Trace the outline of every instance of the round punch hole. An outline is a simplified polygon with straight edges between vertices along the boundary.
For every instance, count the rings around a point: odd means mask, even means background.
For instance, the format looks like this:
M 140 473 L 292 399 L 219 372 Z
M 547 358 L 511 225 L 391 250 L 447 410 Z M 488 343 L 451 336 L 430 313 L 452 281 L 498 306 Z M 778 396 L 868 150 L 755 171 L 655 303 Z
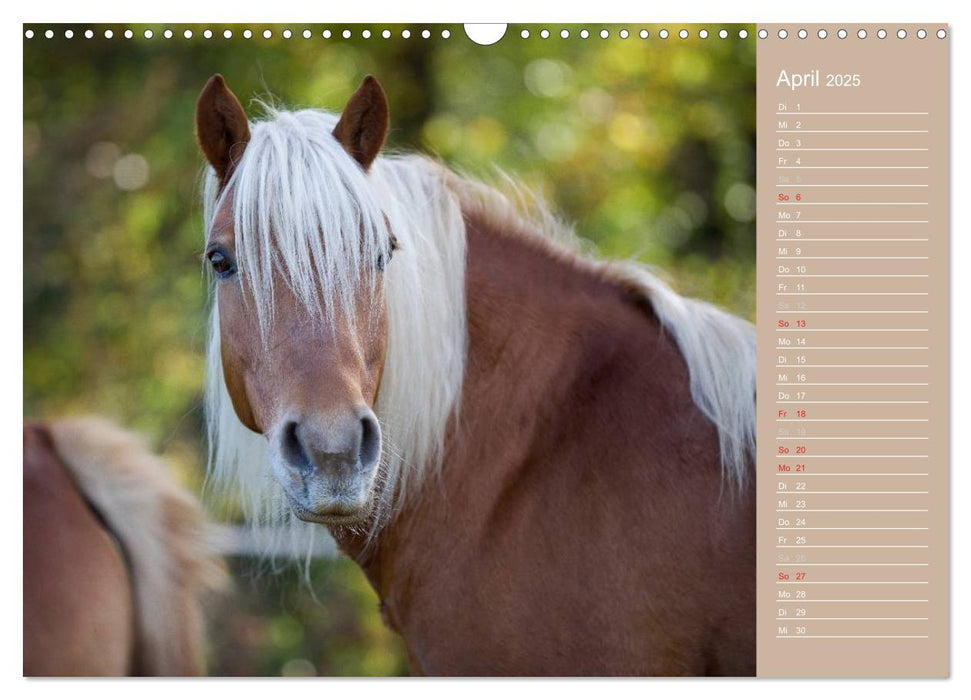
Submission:
M 669 33 L 667 29 L 661 29 L 659 32 L 659 37 L 662 39 L 667 39 L 669 35 Z
M 89 39 L 93 38 L 94 34 L 93 30 L 87 29 L 84 34 L 85 38 Z
M 766 29 L 765 30 L 764 28 L 759 30 L 757 34 L 760 39 L 765 39 L 768 37 L 768 33 Z
M 203 37 L 206 39 L 211 39 L 213 36 L 213 32 L 211 29 L 207 29 L 203 31 Z M 265 38 L 269 38 L 270 37 L 265 34 L 267 33 L 264 33 Z
M 545 39 L 549 38 L 550 34 L 550 33 L 548 29 L 542 29 L 540 33 L 540 38 Z
M 920 39 L 925 39 L 927 35 L 927 33 L 925 29 L 920 29 L 916 32 L 916 36 Z
M 104 32 L 104 36 L 107 40 L 113 38 L 113 31 L 110 29 L 106 29 Z M 64 33 L 67 38 L 71 38 L 73 36 L 73 32 L 70 30 L 66 30 L 68 31 Z
M 35 36 L 33 30 L 29 29 L 25 31 L 25 36 L 27 39 L 31 39 Z
M 443 29 L 441 33 L 441 37 L 444 39 L 448 39 L 451 35 L 450 30 L 446 29 Z
M 724 29 L 721 29 L 718 34 L 719 38 L 723 39 L 727 39 L 728 37 L 728 31 Z
M 560 33 L 560 37 L 563 39 L 568 39 L 570 36 L 570 31 L 566 29 L 562 29 Z
M 906 30 L 901 28 L 902 29 L 899 29 L 897 33 L 897 37 L 900 39 L 904 39 L 908 36 Z
M 508 29 L 508 25 L 504 23 L 467 23 L 463 25 L 463 30 L 468 38 L 478 45 L 487 46 L 495 44 L 504 37 Z M 528 34 L 524 38 L 527 38 Z
M 842 28 L 838 30 L 837 35 L 839 39 L 845 39 L 848 35 L 848 31 Z
M 683 40 L 688 38 L 689 37 L 689 33 L 687 29 L 683 29 L 679 31 L 679 37 Z
M 124 33 L 124 37 L 128 39 L 132 39 L 134 35 L 134 32 L 130 29 L 126 29 Z
M 784 28 L 779 30 L 778 35 L 779 39 L 786 39 L 788 36 L 788 31 Z
M 590 34 L 588 30 L 586 29 L 582 29 L 579 34 L 581 38 L 581 39 L 585 39 L 589 38 Z
M 605 29 L 602 29 L 600 33 L 600 37 L 603 39 L 607 39 L 609 36 L 609 31 Z
M 797 32 L 797 36 L 801 39 L 805 39 L 808 37 L 808 33 L 806 29 L 802 28 Z
M 522 39 L 528 39 L 530 35 L 529 31 L 527 29 L 523 29 L 520 34 Z
M 859 39 L 864 39 L 867 37 L 867 33 L 865 29 L 862 28 L 858 30 L 857 35 Z
M 225 29 L 223 33 L 223 37 L 226 39 L 231 39 L 233 35 L 232 31 L 228 29 Z
M 165 29 L 163 33 L 163 37 L 166 39 L 170 39 L 173 37 L 173 33 L 171 29 Z
M 939 39 L 943 39 L 947 37 L 947 33 L 945 29 L 942 28 L 937 31 L 936 35 Z
M 703 39 L 707 39 L 709 37 L 709 33 L 707 29 L 701 29 L 698 34 L 699 38 Z
M 745 29 L 741 29 L 738 34 L 739 38 L 744 39 L 748 38 L 748 31 Z
M 817 37 L 820 39 L 826 39 L 828 34 L 826 30 L 822 28 L 820 28 L 817 32 Z

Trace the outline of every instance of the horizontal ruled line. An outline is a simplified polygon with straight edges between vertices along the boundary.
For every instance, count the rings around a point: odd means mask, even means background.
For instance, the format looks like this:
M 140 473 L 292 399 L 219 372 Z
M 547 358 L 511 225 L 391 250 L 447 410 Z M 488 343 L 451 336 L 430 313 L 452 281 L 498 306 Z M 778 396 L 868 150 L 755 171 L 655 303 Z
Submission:
M 928 148 L 913 147 L 911 148 L 809 148 L 805 147 L 793 148 L 784 148 L 778 147 L 774 150 L 783 152 L 798 151 L 804 151 L 849 152 L 890 152 L 913 151 L 928 151 Z
M 776 581 L 775 585 L 869 585 L 873 584 L 878 585 L 929 585 L 928 581 L 812 581 L 802 580 L 800 581 Z
M 883 112 L 852 112 L 848 111 L 842 112 L 809 112 L 797 110 L 795 111 L 784 111 L 776 112 L 776 116 L 793 116 L 816 115 L 839 115 L 843 116 L 854 115 L 883 116 L 883 115 L 904 116 L 924 116 L 929 115 L 929 112 L 893 112 L 889 111 Z
M 860 548 L 864 549 L 875 548 L 929 548 L 929 545 L 776 545 L 776 548 L 790 548 L 794 549 L 811 548 Z
M 809 437 L 801 436 L 799 437 L 777 437 L 776 440 L 789 440 L 793 439 L 804 440 L 928 440 L 930 437 L 922 436 L 882 436 L 878 437 L 872 436 L 859 436 L 855 437 L 847 436 L 825 436 Z
M 853 184 L 849 183 L 833 184 L 813 184 L 796 183 L 792 184 L 777 184 L 776 187 L 781 188 L 791 188 L 796 187 L 800 188 L 815 187 L 844 188 L 878 188 L 885 187 L 889 188 L 926 187 L 930 186 L 927 184 L 882 184 L 878 183 L 872 184 Z
M 796 565 L 800 567 L 817 566 L 848 566 L 853 567 L 872 566 L 876 567 L 891 566 L 921 566 L 925 567 L 930 565 L 927 563 L 812 563 L 800 562 L 796 564 L 788 563 L 777 563 L 777 566 L 792 566 Z
M 809 458 L 815 459 L 836 458 L 844 459 L 863 458 L 878 458 L 882 459 L 895 458 L 910 458 L 915 459 L 928 458 L 928 455 L 896 455 L 892 454 L 870 455 L 822 455 L 805 454 L 798 457 L 802 460 Z M 790 438 L 794 440 L 799 438 Z
M 834 422 L 861 422 L 872 423 L 895 422 L 928 422 L 930 419 L 922 418 L 838 418 L 828 419 L 806 418 L 776 418 L 775 422 L 825 422 L 829 423 Z M 836 440 L 841 438 L 832 438 Z
M 813 369 L 818 369 L 821 367 L 866 367 L 872 369 L 882 367 L 889 367 L 900 368 L 904 367 L 915 368 L 926 367 L 929 365 L 800 365 L 793 363 L 781 365 L 776 365 L 776 369 L 780 369 L 792 367 L 796 369 L 808 368 Z
M 878 494 L 882 495 L 899 494 L 906 494 L 911 495 L 918 494 L 922 495 L 930 492 L 925 490 L 919 491 L 808 491 L 802 490 L 796 491 L 787 489 L 774 492 L 778 495 L 783 495 L 794 494 L 798 495 L 809 494 L 832 494 L 855 495 L 873 495 Z
M 777 206 L 877 206 L 927 206 L 928 202 L 808 202 L 798 201 L 796 202 L 776 202 Z
M 816 130 L 794 129 L 788 129 L 784 130 L 776 130 L 776 133 L 929 133 L 929 130 L 842 130 Z
M 929 292 L 777 292 L 775 296 L 870 296 L 927 296 Z
M 787 346 L 776 346 L 775 350 L 780 352 L 783 351 L 793 351 L 804 352 L 814 350 L 929 350 L 929 346 L 799 346 L 795 347 Z
M 858 382 L 777 382 L 775 386 L 929 386 L 928 382 L 872 382 L 868 383 Z
M 929 313 L 929 310 L 803 310 L 797 309 L 795 310 L 777 310 L 776 314 L 795 314 L 799 315 L 806 314 L 867 314 L 871 313 L 890 314 L 924 314 Z
M 783 169 L 852 169 L 893 170 L 928 169 L 930 166 L 775 166 L 776 170 Z
M 777 274 L 776 277 L 793 278 L 886 278 L 928 278 L 929 274 Z
M 775 602 L 799 604 L 807 602 L 826 602 L 865 603 L 928 603 L 929 599 L 802 599 L 778 598 Z
M 777 527 L 776 530 L 791 530 L 800 531 L 804 530 L 827 531 L 882 531 L 886 530 L 917 531 L 925 531 L 930 529 L 926 527 Z
M 928 238 L 804 238 L 786 237 L 775 239 L 777 243 L 782 243 L 795 242 L 799 243 L 806 242 L 903 242 L 925 242 L 931 240 Z
M 873 332 L 928 332 L 927 328 L 868 328 L 858 329 L 836 328 L 813 329 L 807 328 L 778 328 L 777 332 Z M 794 314 L 799 312 L 790 312 Z
M 849 512 L 851 513 L 866 512 L 929 512 L 928 509 L 776 509 L 776 512 Z M 806 493 L 801 491 L 797 491 L 794 493 Z M 791 491 L 784 493 L 792 493 Z
M 929 639 L 928 635 L 776 635 L 776 639 Z
M 775 477 L 789 477 L 804 478 L 808 476 L 821 476 L 829 477 L 836 476 L 859 477 L 877 476 L 882 477 L 904 477 L 908 476 L 919 477 L 927 477 L 930 473 L 901 473 L 897 472 L 891 473 L 884 472 L 880 473 L 853 473 L 843 472 L 831 473 L 809 472 L 775 472 Z M 803 491 L 796 491 L 796 493 L 806 493 Z M 785 493 L 792 493 L 791 489 Z
M 776 256 L 776 260 L 789 259 L 818 260 L 927 260 L 930 256 L 804 256 L 799 255 L 795 256 Z M 854 222 L 844 222 L 848 224 Z M 882 222 L 885 223 L 894 223 L 892 222 Z M 872 222 L 876 224 L 881 222 Z
M 776 618 L 777 621 L 787 621 L 791 620 L 798 621 L 893 621 L 928 621 L 929 617 L 802 617 L 786 616 Z M 801 600 L 793 604 L 801 604 Z
M 783 225 L 795 224 L 800 225 L 808 223 L 831 223 L 850 224 L 854 223 L 873 224 L 879 224 L 898 223 L 905 224 L 909 223 L 926 224 L 930 222 L 927 220 L 776 220 L 772 224 Z
M 868 404 L 928 404 L 930 401 L 922 400 L 900 400 L 886 401 L 864 400 L 821 401 L 817 400 L 811 401 L 787 400 L 785 401 L 776 401 L 777 404 Z

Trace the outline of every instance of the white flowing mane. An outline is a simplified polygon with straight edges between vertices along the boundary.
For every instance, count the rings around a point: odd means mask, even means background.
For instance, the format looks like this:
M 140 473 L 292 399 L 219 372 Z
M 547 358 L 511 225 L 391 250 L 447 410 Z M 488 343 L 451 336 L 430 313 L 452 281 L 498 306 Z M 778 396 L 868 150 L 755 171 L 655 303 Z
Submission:
M 273 320 L 272 275 L 283 275 L 303 305 L 326 319 L 336 308 L 353 315 L 352 295 L 370 261 L 388 253 L 390 228 L 399 246 L 384 275 L 389 317 L 388 355 L 375 412 L 381 424 L 384 443 L 379 504 L 383 516 L 439 466 L 447 428 L 459 407 L 467 345 L 465 286 L 466 235 L 463 212 L 480 211 L 483 215 L 547 239 L 554 246 L 578 248 L 575 234 L 546 213 L 538 199 L 528 202 L 539 215 L 526 216 L 521 206 L 497 190 L 464 177 L 421 155 L 379 156 L 366 175 L 331 134 L 339 117 L 319 110 L 285 111 L 269 109 L 267 120 L 250 123 L 251 138 L 222 196 L 231 193 L 240 279 L 252 288 L 263 331 Z M 641 288 L 661 322 L 679 346 L 690 372 L 692 397 L 719 432 L 724 479 L 735 489 L 744 484 L 755 441 L 755 351 L 753 326 L 706 303 L 680 297 L 642 266 L 589 261 L 577 254 L 577 264 L 598 267 Z M 285 524 L 321 531 L 293 517 L 283 491 L 271 474 L 265 438 L 248 430 L 235 415 L 222 375 L 217 302 L 213 292 L 206 399 L 212 482 L 238 496 L 246 517 L 256 523 Z M 219 204 L 215 174 L 209 168 L 204 189 L 207 233 Z M 290 531 L 296 543 L 307 534 Z

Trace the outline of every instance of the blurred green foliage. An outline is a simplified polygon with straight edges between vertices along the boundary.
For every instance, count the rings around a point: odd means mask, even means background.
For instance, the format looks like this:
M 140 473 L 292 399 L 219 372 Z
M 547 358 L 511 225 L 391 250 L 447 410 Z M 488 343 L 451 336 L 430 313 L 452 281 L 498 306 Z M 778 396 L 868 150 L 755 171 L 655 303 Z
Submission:
M 283 26 L 268 27 L 273 37 L 242 38 L 243 26 L 176 26 L 174 38 L 164 38 L 162 26 L 136 26 L 134 38 L 124 38 L 125 26 L 100 26 L 86 39 L 83 26 L 56 29 L 52 40 L 41 32 L 24 43 L 24 415 L 39 417 L 80 411 L 104 413 L 147 434 L 189 485 L 199 487 L 203 477 L 201 396 L 207 291 L 199 260 L 204 240 L 197 188 L 202 161 L 193 136 L 194 101 L 208 76 L 220 71 L 253 114 L 257 97 L 288 105 L 339 109 L 365 74 L 374 74 L 386 88 L 393 113 L 389 149 L 431 152 L 464 171 L 490 178 L 498 167 L 548 196 L 557 212 L 609 257 L 635 257 L 652 265 L 682 293 L 712 300 L 744 316 L 754 318 L 755 47 L 753 26 L 746 41 L 737 38 L 739 26 L 727 27 L 730 39 L 718 38 L 719 26 L 709 26 L 710 38 L 659 38 L 660 27 L 632 25 L 624 39 L 618 26 L 591 26 L 590 38 L 579 38 L 579 27 L 549 26 L 550 38 L 542 38 L 539 26 L 510 26 L 504 39 L 492 47 L 475 47 L 459 26 L 438 26 L 424 39 L 421 27 L 358 25 L 343 39 L 344 26 L 291 26 L 292 38 L 283 38 Z M 237 579 L 237 595 L 222 608 L 212 644 L 213 672 L 234 674 L 320 673 L 381 674 L 405 671 L 400 642 L 380 625 L 375 596 L 350 562 L 315 564 L 312 588 L 301 588 L 296 574 Z

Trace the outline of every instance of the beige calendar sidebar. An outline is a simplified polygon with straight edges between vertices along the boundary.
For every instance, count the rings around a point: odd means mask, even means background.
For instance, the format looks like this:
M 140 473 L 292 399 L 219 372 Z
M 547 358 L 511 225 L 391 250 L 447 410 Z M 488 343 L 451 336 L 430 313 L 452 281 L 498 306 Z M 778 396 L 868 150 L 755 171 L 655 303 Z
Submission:
M 948 333 L 949 29 L 948 25 L 888 24 L 760 25 L 757 30 L 758 364 L 758 676 L 947 676 L 949 671 L 948 471 Z

